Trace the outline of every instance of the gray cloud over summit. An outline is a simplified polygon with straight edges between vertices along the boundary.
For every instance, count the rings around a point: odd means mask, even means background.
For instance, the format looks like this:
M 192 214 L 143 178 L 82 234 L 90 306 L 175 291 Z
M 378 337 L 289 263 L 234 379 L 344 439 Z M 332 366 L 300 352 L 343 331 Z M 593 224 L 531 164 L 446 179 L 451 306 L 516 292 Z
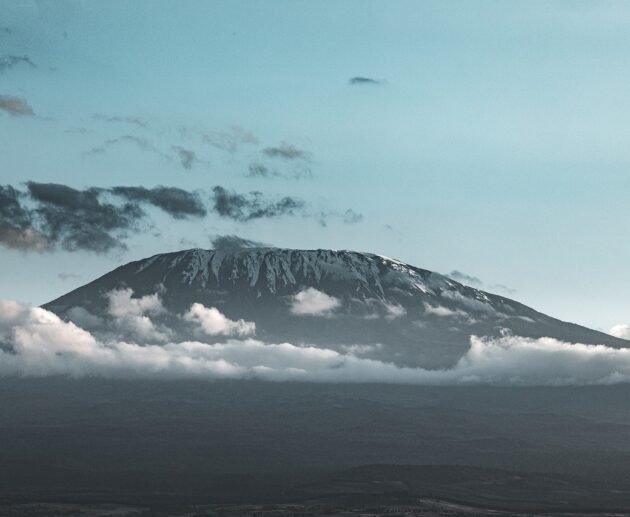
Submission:
M 52 251 L 59 249 L 70 251 L 82 250 L 97 253 L 105 253 L 117 249 L 126 249 L 126 240 L 132 235 L 152 225 L 150 216 L 145 209 L 149 206 L 155 207 L 174 219 L 203 219 L 211 213 L 219 217 L 241 223 L 262 219 L 285 216 L 318 217 L 323 221 L 328 215 L 339 218 L 339 214 L 331 213 L 313 214 L 307 210 L 307 203 L 300 198 L 289 196 L 275 198 L 269 197 L 258 191 L 239 193 L 221 186 L 214 186 L 206 203 L 203 192 L 187 190 L 175 187 L 158 186 L 151 188 L 136 186 L 93 187 L 78 189 L 63 184 L 28 181 L 26 191 L 19 190 L 10 185 L 0 186 L 0 246 L 25 251 Z M 341 217 L 342 222 L 351 223 L 360 221 L 362 216 L 348 209 Z
M 305 206 L 305 202 L 298 198 L 286 196 L 278 200 L 269 200 L 265 198 L 261 192 L 255 191 L 243 194 L 228 190 L 220 186 L 213 187 L 213 210 L 222 217 L 231 219 L 242 222 L 248 221 L 261 218 L 271 218 L 286 215 L 293 215 L 302 211 Z

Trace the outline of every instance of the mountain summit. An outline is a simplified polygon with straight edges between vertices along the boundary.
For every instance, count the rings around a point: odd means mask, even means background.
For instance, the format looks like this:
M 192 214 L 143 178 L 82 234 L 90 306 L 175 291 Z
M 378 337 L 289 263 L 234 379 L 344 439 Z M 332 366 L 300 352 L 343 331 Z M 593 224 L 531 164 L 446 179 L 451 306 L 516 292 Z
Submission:
M 466 286 L 440 274 L 415 267 L 381 255 L 348 251 L 257 248 L 207 250 L 195 249 L 157 255 L 124 265 L 89 283 L 46 304 L 45 308 L 88 329 L 91 321 L 107 321 L 112 292 L 129 288 L 134 298 L 158 294 L 164 310 L 152 317 L 168 324 L 180 340 L 195 338 L 182 316 L 194 303 L 215 309 L 231 320 L 252 322 L 256 338 L 265 342 L 315 345 L 402 365 L 434 368 L 451 366 L 469 349 L 471 335 L 496 337 L 506 333 L 532 338 L 551 337 L 564 341 L 623 347 L 629 342 L 589 329 L 549 317 L 513 300 Z M 221 341 L 226 336 L 216 335 L 210 340 Z

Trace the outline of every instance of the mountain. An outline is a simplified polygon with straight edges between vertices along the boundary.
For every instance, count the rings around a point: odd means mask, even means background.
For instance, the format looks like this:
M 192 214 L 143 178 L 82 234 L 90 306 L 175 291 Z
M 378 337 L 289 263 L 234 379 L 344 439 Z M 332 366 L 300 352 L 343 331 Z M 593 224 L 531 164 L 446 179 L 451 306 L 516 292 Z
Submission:
M 587 328 L 550 317 L 513 300 L 463 285 L 445 276 L 376 254 L 327 250 L 298 250 L 274 248 L 248 248 L 225 250 L 207 250 L 195 249 L 157 255 L 124 265 L 89 283 L 44 305 L 46 309 L 89 328 L 91 321 L 108 321 L 108 293 L 116 289 L 131 288 L 134 298 L 158 293 L 166 311 L 151 317 L 174 331 L 179 339 L 195 339 L 195 333 L 182 317 L 194 302 L 216 308 L 230 319 L 252 321 L 256 326 L 255 338 L 267 342 L 315 345 L 400 365 L 439 368 L 451 366 L 469 349 L 471 335 L 497 337 L 507 332 L 530 338 L 552 337 L 563 341 L 606 345 L 618 348 L 629 346 L 629 342 Z M 221 341 L 227 338 L 219 335 L 205 340 Z

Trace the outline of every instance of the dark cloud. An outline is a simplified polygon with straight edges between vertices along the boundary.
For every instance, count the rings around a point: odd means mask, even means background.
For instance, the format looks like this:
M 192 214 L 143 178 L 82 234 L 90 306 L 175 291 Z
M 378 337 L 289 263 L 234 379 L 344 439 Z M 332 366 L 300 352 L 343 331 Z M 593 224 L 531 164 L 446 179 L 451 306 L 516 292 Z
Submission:
M 385 81 L 367 77 L 360 76 L 356 76 L 349 79 L 349 85 L 379 85 L 384 84 Z
M 117 186 L 107 190 L 117 196 L 121 196 L 131 202 L 138 203 L 148 203 L 161 209 L 176 219 L 181 219 L 189 217 L 203 217 L 207 215 L 207 211 L 202 200 L 198 194 L 174 187 L 168 187 L 160 186 L 150 189 L 143 187 L 133 187 Z
M 265 148 L 262 152 L 268 157 L 289 160 L 310 160 L 311 156 L 310 152 L 298 148 L 291 144 L 283 142 L 278 146 Z
M 217 235 L 211 239 L 211 245 L 216 250 L 233 250 L 263 247 L 270 247 L 268 244 L 244 238 L 232 234 L 230 235 Z
M 27 56 L 7 55 L 0 57 L 0 73 L 7 71 L 21 65 L 25 65 L 31 68 L 36 68 L 35 63 Z
M 276 177 L 280 175 L 278 171 L 270 168 L 264 165 L 257 163 L 251 163 L 248 168 L 248 172 L 247 177 L 260 177 L 265 178 Z
M 248 168 L 247 177 L 254 178 L 274 178 L 297 179 L 312 178 L 312 172 L 309 166 L 303 163 L 299 163 L 285 171 L 280 171 L 276 169 L 260 163 L 251 163 Z
M 118 123 L 134 125 L 141 128 L 148 128 L 148 123 L 143 119 L 138 117 L 128 116 L 107 116 L 100 114 L 94 114 L 93 118 L 100 121 L 112 123 Z
M 80 190 L 61 184 L 28 182 L 26 194 L 10 186 L 0 187 L 0 244 L 9 248 L 34 251 L 51 251 L 59 247 L 69 251 L 84 250 L 99 253 L 106 253 L 115 249 L 126 249 L 125 241 L 131 233 L 136 233 L 151 222 L 141 205 L 146 204 L 158 207 L 175 219 L 190 217 L 203 217 L 208 213 L 198 193 L 188 191 L 177 188 L 160 186 L 150 189 L 138 187 L 91 188 Z
M 34 111 L 25 98 L 9 95 L 0 95 L 0 110 L 4 111 L 13 116 L 34 116 Z
M 189 149 L 179 146 L 175 145 L 171 147 L 176 152 L 181 164 L 184 169 L 189 170 L 193 167 L 198 160 L 195 152 Z
M 104 253 L 116 248 L 127 249 L 123 241 L 130 231 L 136 231 L 140 221 L 146 216 L 137 203 L 126 203 L 119 205 L 101 201 L 99 197 L 102 190 L 93 188 L 81 191 L 61 184 L 28 182 L 27 185 L 30 196 L 38 204 L 34 210 L 38 223 L 49 242 L 60 245 L 64 249 L 69 251 L 82 250 Z
M 246 194 L 242 194 L 230 191 L 220 186 L 213 187 L 213 210 L 222 217 L 228 218 L 242 222 L 262 218 L 271 218 L 284 215 L 293 215 L 303 210 L 305 206 L 305 202 L 300 199 L 288 196 L 276 201 L 272 201 L 266 200 L 261 192 L 256 191 Z
M 43 251 L 49 247 L 48 241 L 42 234 L 35 230 L 32 226 L 33 213 L 22 204 L 24 194 L 9 186 L 0 186 L 0 244 L 6 247 L 14 249 L 25 250 Z

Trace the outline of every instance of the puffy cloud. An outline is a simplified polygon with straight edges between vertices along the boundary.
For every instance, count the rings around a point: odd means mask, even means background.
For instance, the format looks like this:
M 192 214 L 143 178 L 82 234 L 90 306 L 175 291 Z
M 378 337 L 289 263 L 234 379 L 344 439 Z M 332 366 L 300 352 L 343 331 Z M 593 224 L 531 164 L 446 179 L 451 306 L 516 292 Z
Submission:
M 168 342 L 160 346 L 142 341 L 132 342 L 115 339 L 97 339 L 94 335 L 71 322 L 65 322 L 51 312 L 6 300 L 0 302 L 0 375 L 43 376 L 52 375 L 117 377 L 256 378 L 271 380 L 297 380 L 317 382 L 379 382 L 436 385 L 484 384 L 507 385 L 544 385 L 548 386 L 610 384 L 630 381 L 630 348 L 617 349 L 601 345 L 572 344 L 549 338 L 533 339 L 507 335 L 497 339 L 471 337 L 471 347 L 452 368 L 436 370 L 405 367 L 362 357 L 380 346 L 350 345 L 339 347 L 344 352 L 313 346 L 299 346 L 288 343 L 267 343 L 249 338 L 210 344 L 199 341 Z M 121 305 L 128 305 L 136 315 L 160 306 L 151 297 L 134 303 L 125 295 L 120 295 Z
M 293 296 L 290 309 L 293 314 L 298 315 L 325 316 L 329 316 L 334 309 L 340 306 L 340 299 L 329 295 L 314 288 L 310 287 Z
M 199 303 L 194 303 L 184 317 L 185 321 L 193 322 L 199 325 L 200 330 L 204 333 L 211 336 L 223 335 L 224 336 L 237 336 L 241 337 L 253 335 L 256 327 L 254 322 L 249 322 L 242 319 L 235 321 L 228 318 L 217 309 L 213 307 L 208 308 Z
M 109 303 L 108 311 L 110 315 L 120 319 L 129 316 L 141 316 L 147 314 L 159 314 L 165 312 L 165 310 L 158 294 L 156 293 L 137 298 L 133 298 L 133 290 L 128 288 L 110 291 L 106 296 Z
M 626 324 L 619 324 L 612 327 L 609 332 L 612 336 L 624 339 L 630 340 L 630 325 Z
M 13 116 L 33 116 L 35 115 L 34 111 L 26 99 L 17 96 L 7 95 L 0 95 L 0 110 L 5 112 Z
M 144 340 L 162 342 L 166 341 L 170 335 L 169 329 L 157 327 L 149 316 L 165 313 L 159 294 L 152 294 L 134 298 L 132 290 L 128 288 L 110 291 L 106 296 L 109 303 L 108 314 L 114 318 L 114 325 L 126 336 L 130 335 Z

